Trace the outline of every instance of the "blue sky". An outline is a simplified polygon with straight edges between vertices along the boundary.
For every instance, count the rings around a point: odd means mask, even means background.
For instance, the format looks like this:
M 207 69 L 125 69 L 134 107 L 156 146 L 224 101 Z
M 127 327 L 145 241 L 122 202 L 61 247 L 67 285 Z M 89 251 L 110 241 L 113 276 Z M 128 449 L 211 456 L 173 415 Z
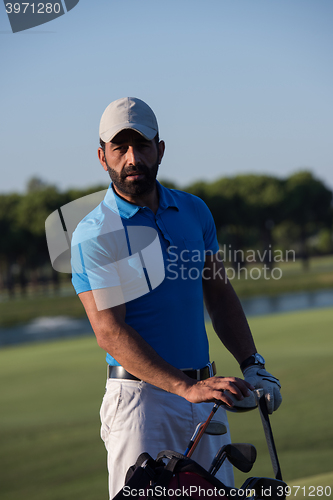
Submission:
M 239 173 L 265 173 L 283 177 L 303 168 L 311 169 L 317 177 L 333 189 L 333 105 L 332 101 L 333 75 L 333 2 L 328 0 L 168 0 L 164 2 L 157 0 L 80 0 L 79 4 L 64 16 L 36 28 L 15 34 L 11 33 L 3 2 L 0 7 L 1 105 L 0 192 L 23 191 L 29 178 L 38 176 L 62 189 L 108 183 L 108 177 L 97 160 L 98 128 L 101 114 L 112 100 L 128 95 L 142 98 L 153 108 L 158 118 L 161 136 L 166 142 L 166 151 L 159 177 L 172 180 L 181 186 L 200 179 L 210 180 Z

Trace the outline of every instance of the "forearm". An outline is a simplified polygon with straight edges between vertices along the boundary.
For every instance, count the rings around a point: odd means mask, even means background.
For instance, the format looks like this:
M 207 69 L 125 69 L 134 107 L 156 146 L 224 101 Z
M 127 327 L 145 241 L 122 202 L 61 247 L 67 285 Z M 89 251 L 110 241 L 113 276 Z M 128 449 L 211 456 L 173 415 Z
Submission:
M 225 346 L 233 355 L 239 364 L 252 354 L 256 352 L 256 347 L 250 329 L 240 302 L 230 283 L 228 282 L 222 295 L 215 297 L 212 305 L 208 309 L 212 320 L 213 328 Z
M 126 370 L 139 379 L 156 386 L 164 390 L 178 395 L 193 403 L 206 402 L 220 400 L 231 406 L 234 404 L 225 391 L 230 391 L 238 400 L 246 396 L 251 385 L 235 377 L 214 377 L 199 381 L 190 378 L 181 371 L 168 363 L 156 353 L 154 349 L 140 336 L 138 332 L 125 322 L 126 312 L 125 305 L 119 306 L 104 310 L 98 311 L 95 302 L 92 292 L 82 292 L 80 296 L 96 336 L 99 345 L 119 362 Z
M 110 326 L 95 328 L 96 337 L 99 345 L 115 359 L 129 372 L 136 377 L 169 392 L 182 396 L 184 396 L 187 390 L 194 382 L 181 371 L 168 363 L 156 353 L 156 352 L 134 329 L 125 323 L 111 327 Z
M 230 391 L 236 398 L 241 400 L 245 397 L 249 395 L 248 389 L 253 389 L 252 385 L 234 377 L 213 377 L 199 382 L 186 376 L 182 371 L 174 367 L 161 358 L 151 346 L 145 342 L 139 334 L 132 328 L 126 324 L 116 330 L 113 330 L 102 337 L 98 335 L 99 345 L 112 355 L 123 367 L 133 375 L 142 380 L 158 387 L 164 390 L 178 395 L 193 403 L 208 402 L 215 402 L 219 400 L 233 407 L 233 403 L 226 391 Z
M 223 264 L 216 256 L 206 259 L 206 265 L 209 272 L 205 277 L 203 284 L 205 303 L 211 318 L 214 329 L 225 346 L 233 355 L 239 364 L 257 352 L 253 338 L 241 304 L 227 277 Z M 247 368 L 244 373 L 246 373 L 245 382 L 251 383 L 253 387 L 264 389 L 268 411 L 270 413 L 277 409 L 281 403 L 282 399 L 279 390 L 280 386 L 279 381 L 261 367 L 259 369 L 254 365 Z
M 241 304 L 227 277 L 225 269 L 218 255 L 212 256 L 207 256 L 205 264 L 206 268 L 206 279 L 203 280 L 203 288 L 206 307 L 211 318 L 214 329 L 224 345 L 233 355 L 239 364 L 247 358 L 256 352 L 256 349 L 252 335 Z

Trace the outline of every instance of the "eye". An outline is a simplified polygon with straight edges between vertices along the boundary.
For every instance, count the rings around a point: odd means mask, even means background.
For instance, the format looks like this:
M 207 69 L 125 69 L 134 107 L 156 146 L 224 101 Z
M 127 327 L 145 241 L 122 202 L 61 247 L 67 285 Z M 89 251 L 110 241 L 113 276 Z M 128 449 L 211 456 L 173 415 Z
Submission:
M 121 152 L 121 153 L 126 152 L 128 148 L 126 148 L 128 147 L 124 145 L 120 145 L 116 147 L 115 146 L 114 151 Z
M 150 144 L 148 143 L 140 143 L 138 146 L 138 148 L 143 149 L 150 147 Z

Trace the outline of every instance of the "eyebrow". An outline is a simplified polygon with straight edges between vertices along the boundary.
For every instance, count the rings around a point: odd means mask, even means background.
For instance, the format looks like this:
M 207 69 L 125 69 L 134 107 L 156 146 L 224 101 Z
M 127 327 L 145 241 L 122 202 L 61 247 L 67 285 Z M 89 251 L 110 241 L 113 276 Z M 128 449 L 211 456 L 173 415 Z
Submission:
M 133 141 L 124 140 L 120 141 L 110 141 L 111 146 L 117 146 L 126 144 L 129 142 L 136 144 L 144 143 L 145 144 L 149 144 L 153 141 L 149 141 L 143 137 L 142 138 L 138 138 Z

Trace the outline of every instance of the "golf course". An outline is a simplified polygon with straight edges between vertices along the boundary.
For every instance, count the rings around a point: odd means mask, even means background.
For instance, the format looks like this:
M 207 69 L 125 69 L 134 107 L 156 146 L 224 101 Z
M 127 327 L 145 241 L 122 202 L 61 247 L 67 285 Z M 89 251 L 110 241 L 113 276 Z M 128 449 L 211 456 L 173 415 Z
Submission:
M 258 351 L 264 353 L 267 361 L 267 369 L 279 377 L 282 387 L 283 402 L 279 410 L 270 418 L 284 480 L 290 485 L 297 485 L 305 488 L 298 491 L 296 497 L 303 498 L 312 497 L 309 486 L 333 486 L 333 436 L 331 412 L 333 403 L 330 396 L 332 388 L 333 364 L 332 365 L 333 347 L 332 325 L 333 321 L 333 309 L 320 309 L 316 310 L 250 318 L 250 325 L 254 334 Z M 256 446 L 258 453 L 258 458 L 250 474 L 254 476 L 272 476 L 272 467 L 259 414 L 256 410 L 245 414 L 228 413 L 233 442 L 250 442 Z M 219 343 L 211 328 L 208 327 L 211 349 L 211 359 L 217 360 L 219 376 L 238 373 L 237 363 L 228 355 L 219 349 Z M 236 485 L 240 487 L 245 475 L 236 471 Z M 296 487 L 291 493 L 291 498 L 296 493 Z
M 99 406 L 103 395 L 106 372 L 104 352 L 99 348 L 93 336 L 31 344 L 0 349 L 1 401 L 0 424 L 1 443 L 0 456 L 1 500 L 102 500 L 107 498 L 106 456 L 103 444 L 99 437 Z M 333 488 L 333 438 L 332 417 L 333 405 L 331 394 L 333 371 L 333 338 L 332 334 L 333 308 L 249 318 L 258 349 L 267 358 L 267 369 L 279 377 L 282 385 L 283 402 L 279 410 L 270 417 L 284 480 L 292 487 L 290 497 L 297 498 L 330 497 L 328 487 Z M 250 474 L 235 473 L 236 486 L 240 487 L 248 476 L 273 476 L 272 468 L 258 410 L 242 414 L 229 413 L 233 442 L 250 442 L 257 447 L 258 458 Z M 211 348 L 211 359 L 215 360 L 219 375 L 240 375 L 239 368 L 231 356 L 221 346 L 209 323 L 207 327 Z

